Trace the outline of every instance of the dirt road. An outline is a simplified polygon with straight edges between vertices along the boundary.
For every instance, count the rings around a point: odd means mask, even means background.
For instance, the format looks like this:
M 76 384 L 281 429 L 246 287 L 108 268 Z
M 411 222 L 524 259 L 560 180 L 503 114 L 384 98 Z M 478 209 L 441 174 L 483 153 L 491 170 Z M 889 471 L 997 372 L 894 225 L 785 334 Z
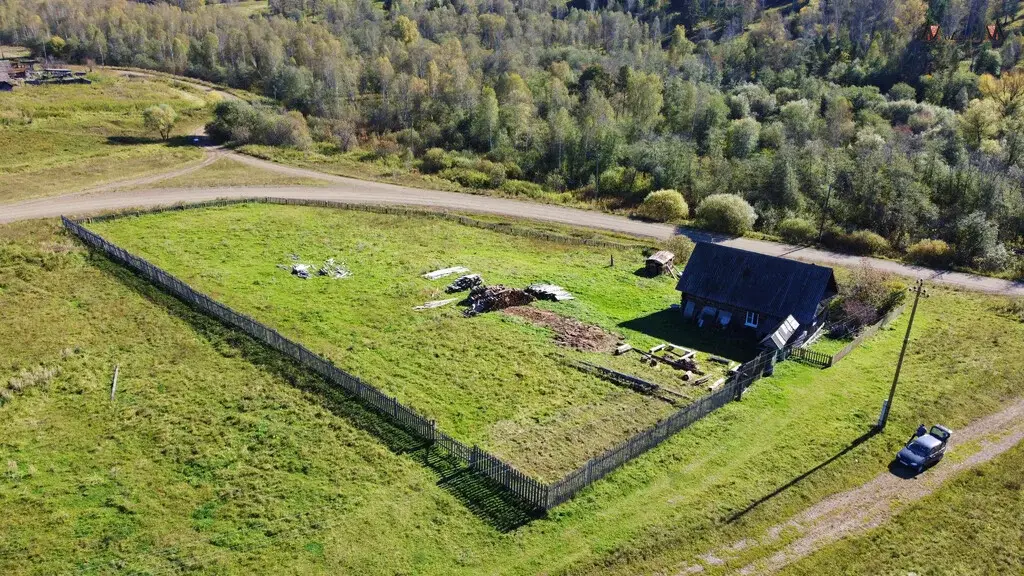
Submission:
M 730 557 L 755 546 L 771 547 L 784 531 L 796 530 L 799 535 L 795 540 L 766 558 L 738 569 L 733 572 L 742 575 L 771 574 L 827 545 L 847 536 L 879 526 L 909 504 L 930 494 L 955 475 L 992 459 L 1024 440 L 1024 398 L 953 433 L 947 457 L 943 462 L 915 477 L 908 477 L 884 471 L 870 481 L 854 489 L 834 495 L 815 504 L 794 517 L 767 530 L 761 538 L 727 545 L 708 553 L 679 571 L 679 575 L 700 573 L 713 566 L 720 566 L 728 562 Z
M 253 167 L 280 173 L 322 180 L 333 185 L 325 187 L 225 187 L 201 189 L 158 189 L 126 192 L 104 187 L 102 192 L 87 192 L 0 205 L 0 223 L 29 219 L 93 213 L 102 211 L 226 198 L 251 198 L 271 196 L 287 198 L 332 200 L 352 203 L 409 205 L 528 218 L 577 226 L 596 228 L 661 239 L 682 232 L 697 241 L 715 242 L 760 253 L 828 265 L 857 265 L 866 261 L 878 270 L 970 290 L 1011 295 L 1024 295 L 1024 283 L 953 272 L 942 272 L 881 259 L 864 258 L 746 238 L 736 238 L 662 224 L 642 222 L 619 216 L 593 211 L 503 198 L 420 189 L 384 183 L 358 180 L 282 165 L 227 151 L 216 152 Z M 141 182 L 118 182 L 118 188 L 156 183 L 160 177 L 148 176 Z M 180 175 L 181 168 L 166 176 Z

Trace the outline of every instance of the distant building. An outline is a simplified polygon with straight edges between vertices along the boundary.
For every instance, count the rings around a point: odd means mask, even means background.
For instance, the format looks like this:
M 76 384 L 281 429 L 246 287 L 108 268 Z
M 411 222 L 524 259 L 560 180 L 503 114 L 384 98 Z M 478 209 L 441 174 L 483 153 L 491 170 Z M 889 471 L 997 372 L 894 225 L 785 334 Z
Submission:
M 831 268 L 761 254 L 711 243 L 698 243 L 680 277 L 677 288 L 681 293 L 683 318 L 706 328 L 710 327 L 744 333 L 780 348 L 793 336 L 816 331 L 827 319 L 828 303 L 838 294 L 838 288 Z

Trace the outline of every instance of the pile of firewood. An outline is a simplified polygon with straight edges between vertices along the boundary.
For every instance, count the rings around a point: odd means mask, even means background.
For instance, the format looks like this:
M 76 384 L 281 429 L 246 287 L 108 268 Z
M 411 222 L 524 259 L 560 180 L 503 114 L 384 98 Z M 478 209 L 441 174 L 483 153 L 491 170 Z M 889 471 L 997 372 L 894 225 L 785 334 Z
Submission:
M 469 308 L 463 313 L 467 316 L 474 316 L 480 313 L 516 306 L 526 305 L 534 301 L 534 297 L 522 290 L 502 285 L 484 286 L 473 287 L 467 300 Z

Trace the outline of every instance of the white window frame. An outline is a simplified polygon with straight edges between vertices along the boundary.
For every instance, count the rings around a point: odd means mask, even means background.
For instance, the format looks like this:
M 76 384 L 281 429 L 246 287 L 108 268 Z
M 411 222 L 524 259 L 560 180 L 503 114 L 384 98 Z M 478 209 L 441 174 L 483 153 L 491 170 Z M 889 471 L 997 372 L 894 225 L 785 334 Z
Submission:
M 747 311 L 745 315 L 745 321 L 744 325 L 748 327 L 758 327 L 759 321 L 759 314 L 755 312 Z

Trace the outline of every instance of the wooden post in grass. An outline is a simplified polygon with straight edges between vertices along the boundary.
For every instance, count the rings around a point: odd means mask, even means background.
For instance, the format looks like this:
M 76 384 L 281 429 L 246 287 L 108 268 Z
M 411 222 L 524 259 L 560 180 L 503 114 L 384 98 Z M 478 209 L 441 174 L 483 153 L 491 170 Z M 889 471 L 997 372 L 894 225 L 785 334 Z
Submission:
M 116 365 L 115 368 L 110 395 L 110 399 L 112 402 L 115 398 L 116 391 L 118 378 L 119 374 L 119 365 Z
M 893 400 L 909 340 L 919 300 L 923 286 L 923 280 L 918 280 L 916 287 L 916 291 L 914 303 L 896 369 L 893 382 L 891 387 L 887 401 L 883 405 L 882 414 L 876 428 L 880 431 L 885 428 Z

